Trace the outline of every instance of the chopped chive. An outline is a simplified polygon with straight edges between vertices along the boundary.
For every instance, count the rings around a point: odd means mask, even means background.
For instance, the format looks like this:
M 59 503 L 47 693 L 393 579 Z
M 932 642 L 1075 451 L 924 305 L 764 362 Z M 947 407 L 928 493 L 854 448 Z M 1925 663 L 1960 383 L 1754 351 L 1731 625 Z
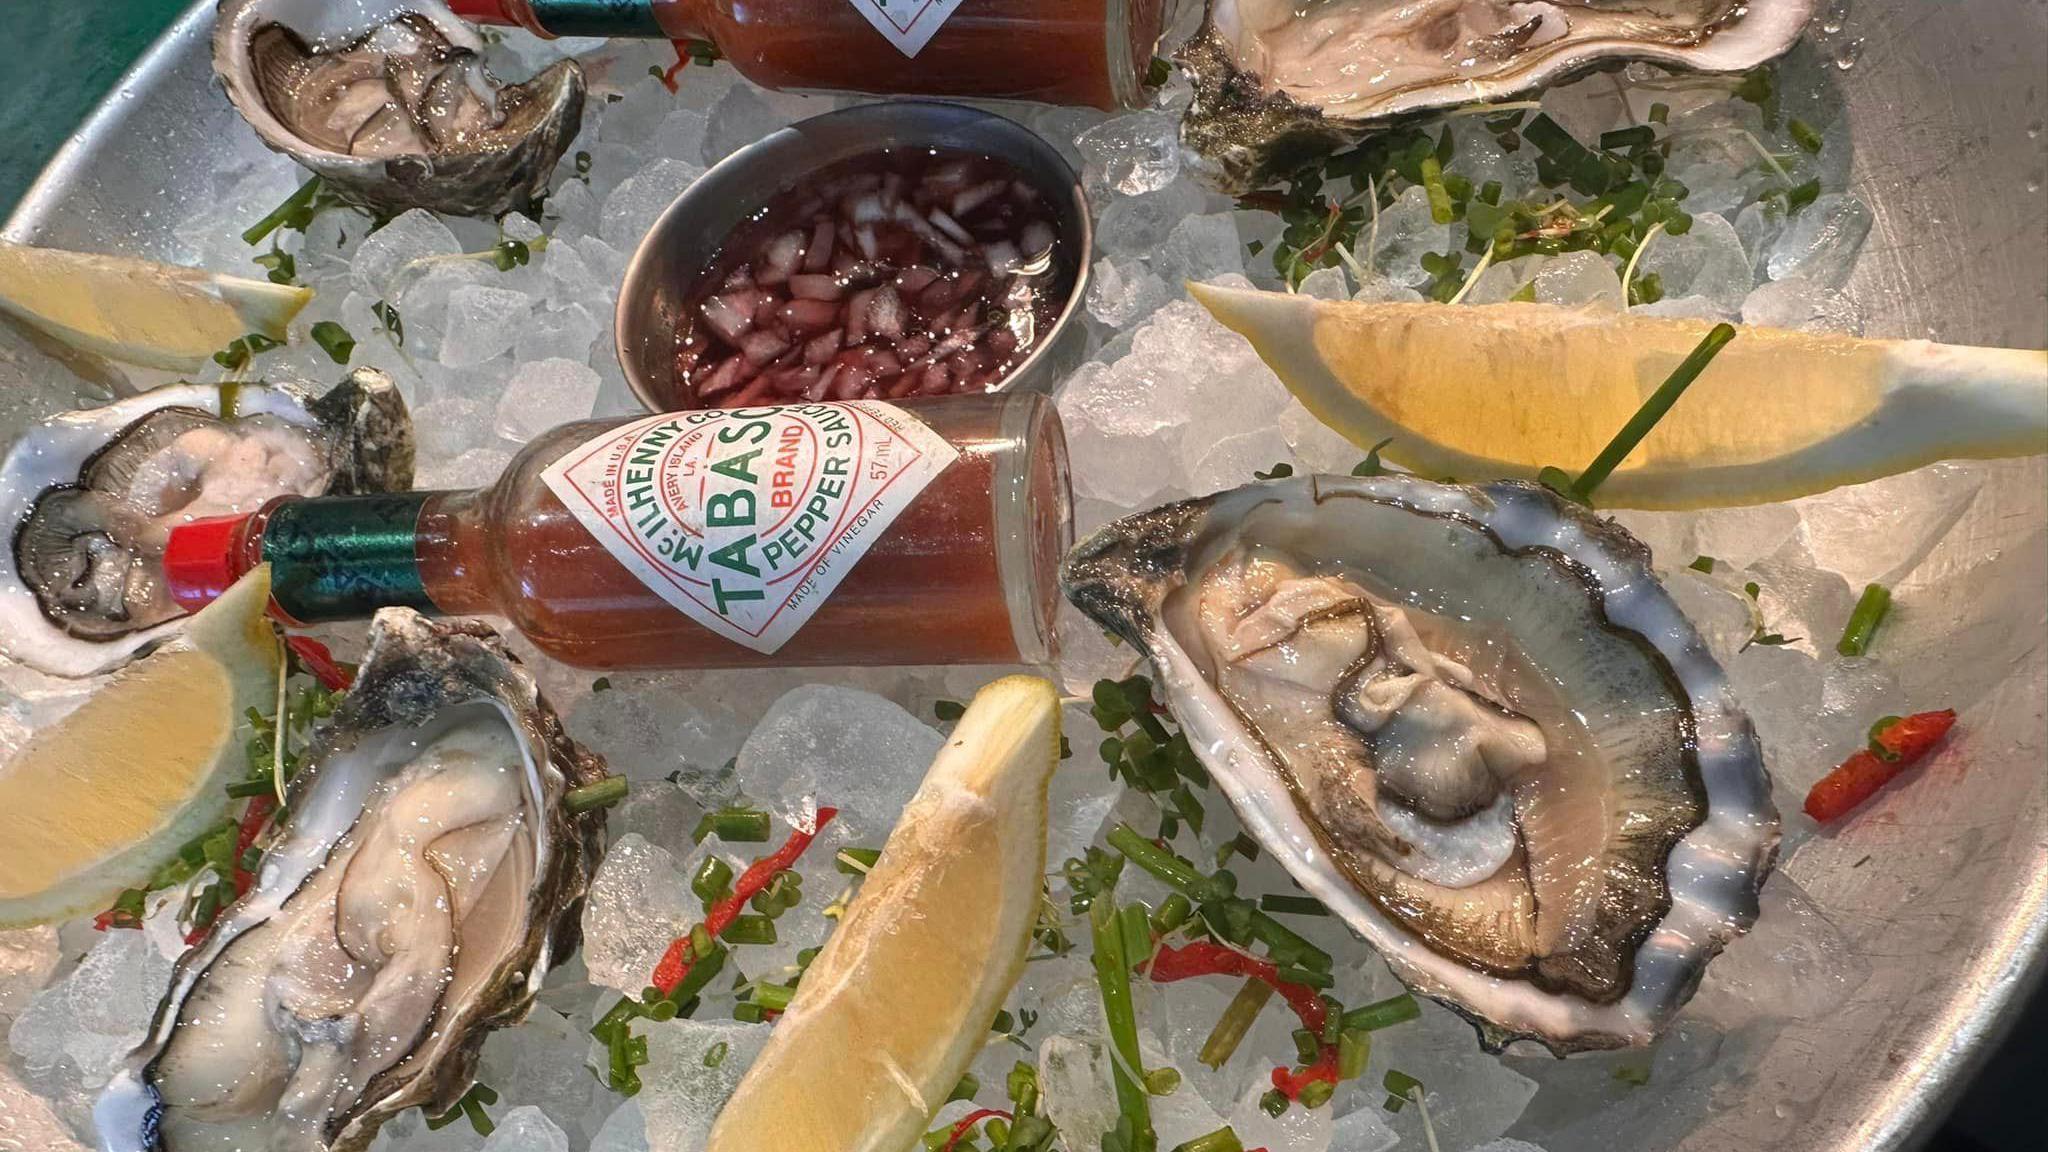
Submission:
M 1689 569 L 1708 574 L 1714 573 L 1717 562 L 1712 556 L 1699 555 L 1688 565 Z
M 1637 125 L 1630 127 L 1608 131 L 1600 135 L 1599 146 L 1604 151 L 1623 151 L 1636 146 L 1655 143 L 1655 129 L 1648 125 Z
M 314 324 L 309 332 L 311 336 L 336 364 L 347 364 L 352 354 L 356 342 L 346 329 L 336 322 L 324 320 Z
M 1786 192 L 1786 208 L 1788 215 L 1793 214 L 1815 201 L 1821 192 L 1819 178 L 1814 178 L 1792 188 Z
M 629 788 L 627 779 L 622 776 L 609 776 L 601 780 L 572 790 L 564 796 L 563 805 L 571 815 L 578 815 L 615 804 L 626 796 Z
M 1669 114 L 1669 105 L 1661 102 L 1656 102 L 1650 106 L 1647 117 L 1650 122 L 1657 124 L 1664 124 L 1668 122 Z
M 1387 1111 L 1397 1112 L 1412 1099 L 1411 1093 L 1426 1091 L 1422 1082 L 1401 1071 L 1390 1069 L 1383 1078 L 1383 1086 L 1389 1094 L 1384 1106 Z
M 1295 1047 L 1298 1064 L 1313 1065 L 1320 1057 L 1320 1038 L 1316 1033 L 1305 1028 L 1292 1030 L 1291 1037 Z
M 782 1012 L 787 1010 L 793 998 L 794 988 L 778 984 L 760 984 L 754 986 L 749 999 L 760 1006 L 766 1011 Z
M 725 861 L 715 856 L 710 856 L 702 863 L 692 881 L 692 891 L 704 904 L 709 905 L 723 899 L 732 892 L 733 868 Z
M 730 1048 L 729 1043 L 725 1041 L 719 1041 L 707 1049 L 702 1061 L 705 1068 L 716 1068 L 722 1065 L 729 1054 Z
M 950 723 L 955 722 L 962 718 L 966 710 L 966 705 L 958 701 L 947 699 L 942 699 L 934 702 L 934 713 L 937 720 L 943 723 Z
M 1817 154 L 1823 149 L 1823 140 L 1821 134 L 1805 122 L 1793 117 L 1787 124 L 1787 131 L 1796 145 L 1809 154 Z
M 1289 965 L 1281 965 L 1277 972 L 1278 977 L 1286 982 L 1303 985 L 1318 989 L 1326 989 L 1334 986 L 1334 979 L 1329 973 L 1316 971 L 1306 968 Z
M 1420 1016 L 1419 1001 L 1411 994 L 1404 993 L 1390 998 L 1372 1003 L 1345 1013 L 1342 1019 L 1342 1026 L 1345 1031 L 1371 1032 L 1416 1019 Z
M 1611 1074 L 1612 1079 L 1635 1086 L 1648 1085 L 1651 1077 L 1651 1067 L 1648 1063 L 1616 1065 Z
M 1432 221 L 1437 224 L 1449 224 L 1455 220 L 1456 215 L 1450 194 L 1445 184 L 1441 166 L 1435 155 L 1423 158 L 1421 164 L 1422 184 L 1424 185 L 1431 210 Z
M 1152 931 L 1161 936 L 1168 935 L 1186 923 L 1193 916 L 1193 906 L 1188 897 L 1175 891 L 1155 910 L 1151 918 Z
M 1277 1090 L 1272 1090 L 1263 1094 L 1260 1098 L 1260 1109 L 1272 1118 L 1280 1118 L 1288 1109 L 1290 1102 L 1285 1094 Z
M 1364 1073 L 1371 1052 L 1371 1038 L 1369 1032 L 1358 1029 L 1346 1029 L 1340 1033 L 1338 1044 L 1338 1075 L 1341 1080 L 1347 1081 L 1356 1079 Z
M 1574 481 L 1555 468 L 1544 468 L 1539 477 L 1544 483 L 1576 502 L 1590 506 L 1590 498 L 1594 492 L 1665 416 L 1689 387 L 1737 333 L 1732 325 L 1722 323 L 1716 325 L 1644 403 L 1587 468 Z
M 285 201 L 242 233 L 242 238 L 246 244 L 255 245 L 292 219 L 308 211 L 323 185 L 322 179 L 316 176 L 307 180 Z
M 727 808 L 706 814 L 699 822 L 694 833 L 695 841 L 702 842 L 708 835 L 715 835 L 723 841 L 737 843 L 755 843 L 768 841 L 771 829 L 771 817 L 766 811 L 746 808 Z
M 1178 1070 L 1169 1066 L 1146 1070 L 1143 1075 L 1144 1086 L 1149 1095 L 1157 1097 L 1172 1095 L 1182 1084 L 1182 1075 Z
M 1169 61 L 1163 58 L 1155 56 L 1151 60 L 1146 73 L 1146 84 L 1150 87 L 1157 87 L 1166 83 L 1171 75 L 1171 65 Z
M 1335 1092 L 1335 1085 L 1326 1080 L 1316 1080 L 1302 1087 L 1298 1099 L 1303 1107 L 1312 1110 L 1320 1107 L 1329 1102 Z
M 1244 1146 L 1232 1127 L 1226 1127 L 1176 1145 L 1172 1152 L 1244 1152 Z
M 1247 979 L 1220 1017 L 1201 1047 L 1198 1060 L 1212 1069 L 1219 1069 L 1230 1059 L 1273 994 L 1272 986 L 1260 980 Z
M 1328 916 L 1328 910 L 1320 901 L 1310 897 L 1267 894 L 1260 897 L 1259 906 L 1263 911 L 1292 915 L 1315 916 Z
M 836 870 L 844 874 L 856 876 L 864 876 L 873 869 L 881 853 L 879 849 L 852 847 L 840 849 L 834 856 L 834 863 Z
M 1122 919 L 1112 897 L 1095 900 L 1088 909 L 1094 944 L 1093 963 L 1102 1000 L 1108 1040 L 1116 1057 L 1112 1062 L 1112 1076 L 1118 1103 L 1119 1126 L 1129 1128 L 1134 1145 L 1149 1146 L 1154 1140 L 1149 1101 L 1143 1085 L 1134 1079 L 1134 1072 L 1142 1066 L 1130 980 L 1133 959 L 1126 954 Z
M 1883 585 L 1872 583 L 1866 586 L 1853 610 L 1843 634 L 1836 647 L 1839 654 L 1846 657 L 1859 657 L 1865 654 L 1877 629 L 1888 613 L 1892 595 Z
M 778 936 L 774 920 L 764 915 L 744 914 L 736 917 L 720 936 L 732 944 L 769 945 L 777 942 Z

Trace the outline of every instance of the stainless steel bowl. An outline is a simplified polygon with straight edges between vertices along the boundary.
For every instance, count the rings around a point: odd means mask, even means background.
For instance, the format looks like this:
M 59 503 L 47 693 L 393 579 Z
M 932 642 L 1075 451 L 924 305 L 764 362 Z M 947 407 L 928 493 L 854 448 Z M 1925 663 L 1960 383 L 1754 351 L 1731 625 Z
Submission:
M 652 412 L 691 407 L 678 396 L 673 375 L 678 311 L 702 295 L 723 243 L 771 199 L 828 166 L 891 147 L 940 148 L 988 155 L 1008 163 L 1039 189 L 1056 211 L 1060 242 L 1077 255 L 1070 290 L 1051 328 L 1000 387 L 1051 390 L 1085 358 L 1086 334 L 1076 317 L 1084 301 L 1093 235 L 1088 207 L 1077 175 L 1054 147 L 1026 128 L 1000 116 L 956 104 L 928 101 L 896 101 L 859 106 L 799 121 L 733 153 L 686 189 L 661 215 L 642 240 L 628 265 L 615 310 L 615 334 L 619 360 L 632 391 Z

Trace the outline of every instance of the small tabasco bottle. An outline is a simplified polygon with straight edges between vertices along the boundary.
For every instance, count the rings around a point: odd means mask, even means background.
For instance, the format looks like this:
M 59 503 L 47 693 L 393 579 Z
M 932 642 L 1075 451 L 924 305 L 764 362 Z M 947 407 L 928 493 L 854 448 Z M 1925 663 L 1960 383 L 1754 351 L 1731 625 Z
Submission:
M 747 0 L 450 0 L 456 14 L 481 23 L 518 25 L 542 36 L 643 37 L 709 41 L 747 79 L 769 88 L 1022 99 L 1111 109 L 1136 106 L 1163 26 L 1164 0 Z
M 394 604 L 447 614 L 500 616 L 557 660 L 591 669 L 1048 662 L 1059 560 L 1072 539 L 1065 444 L 1054 407 L 1042 394 L 1016 393 L 893 403 L 870 401 L 694 411 L 568 424 L 534 440 L 487 490 L 352 497 L 280 498 L 254 514 L 197 521 L 173 529 L 165 556 L 165 579 L 179 601 L 195 609 L 259 563 L 270 563 L 276 610 L 300 623 L 363 617 Z

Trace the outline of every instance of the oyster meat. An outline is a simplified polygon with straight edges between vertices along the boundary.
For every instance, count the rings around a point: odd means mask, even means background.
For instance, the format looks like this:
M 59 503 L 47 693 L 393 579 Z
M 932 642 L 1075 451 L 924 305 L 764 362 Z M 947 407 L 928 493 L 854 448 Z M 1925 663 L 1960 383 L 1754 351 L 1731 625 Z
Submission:
M 1194 81 L 1196 97 L 1182 128 L 1185 141 L 1212 165 L 1211 176 L 1228 191 L 1243 191 L 1284 175 L 1314 155 L 1348 144 L 1388 119 L 1527 93 L 1598 65 L 1640 60 L 1696 71 L 1742 71 L 1784 53 L 1798 40 L 1816 5 L 1815 0 L 1212 0 L 1203 27 L 1178 56 Z
M 585 82 L 574 60 L 557 61 L 525 84 L 501 85 L 483 64 L 476 32 L 435 1 L 367 4 L 380 22 L 368 30 L 329 28 L 337 15 L 362 19 L 364 4 L 326 6 L 312 0 L 220 0 L 213 45 L 214 65 L 232 102 L 267 145 L 293 158 L 345 193 L 392 212 L 417 207 L 458 215 L 494 214 L 523 206 L 544 191 L 553 168 L 580 127 Z
M 550 967 L 575 949 L 579 907 L 603 848 L 603 811 L 572 814 L 563 802 L 569 790 L 604 778 L 603 761 L 571 741 L 525 671 L 484 625 L 435 623 L 408 609 L 389 609 L 377 615 L 359 677 L 288 787 L 288 820 L 264 858 L 256 883 L 178 963 L 150 1031 L 96 1104 L 95 1121 L 106 1152 L 356 1152 L 369 1144 L 382 1123 L 409 1107 L 449 1110 L 466 1091 L 487 1033 L 523 1019 Z
M 1465 1013 L 1492 1049 L 1526 1037 L 1561 1052 L 1647 1043 L 1694 990 L 1707 962 L 1752 921 L 1779 835 L 1758 739 L 1702 641 L 1652 575 L 1647 550 L 1623 531 L 1531 484 L 1461 487 L 1408 478 L 1305 477 L 1163 506 L 1109 525 L 1070 554 L 1062 580 L 1074 604 L 1150 656 L 1170 708 L 1245 825 L 1307 889 L 1369 940 L 1408 985 Z
M 27 429 L 0 460 L 0 515 L 11 532 L 7 562 L 0 567 L 0 645 L 7 655 L 51 674 L 83 677 L 115 667 L 174 630 L 182 612 L 162 584 L 160 562 L 170 526 L 193 519 L 255 510 L 272 497 L 404 490 L 411 485 L 414 450 L 410 418 L 395 385 L 379 371 L 358 368 L 346 381 L 317 398 L 296 384 L 182 385 L 160 388 L 102 407 L 61 414 Z

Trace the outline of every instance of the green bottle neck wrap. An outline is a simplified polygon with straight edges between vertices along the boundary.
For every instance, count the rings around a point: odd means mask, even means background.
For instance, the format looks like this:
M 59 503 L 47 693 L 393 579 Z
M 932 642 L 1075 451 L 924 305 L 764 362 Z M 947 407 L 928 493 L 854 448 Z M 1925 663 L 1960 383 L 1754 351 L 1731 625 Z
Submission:
M 405 606 L 432 613 L 436 610 L 426 592 L 416 553 L 416 526 L 429 493 L 414 493 L 320 498 L 282 502 L 272 510 L 263 528 L 262 557 L 271 567 L 272 595 L 278 607 L 295 620 L 306 623 L 363 618 L 384 607 Z
M 651 0 L 527 0 L 535 21 L 551 34 L 558 36 L 632 37 L 664 37 L 664 31 L 655 16 Z

